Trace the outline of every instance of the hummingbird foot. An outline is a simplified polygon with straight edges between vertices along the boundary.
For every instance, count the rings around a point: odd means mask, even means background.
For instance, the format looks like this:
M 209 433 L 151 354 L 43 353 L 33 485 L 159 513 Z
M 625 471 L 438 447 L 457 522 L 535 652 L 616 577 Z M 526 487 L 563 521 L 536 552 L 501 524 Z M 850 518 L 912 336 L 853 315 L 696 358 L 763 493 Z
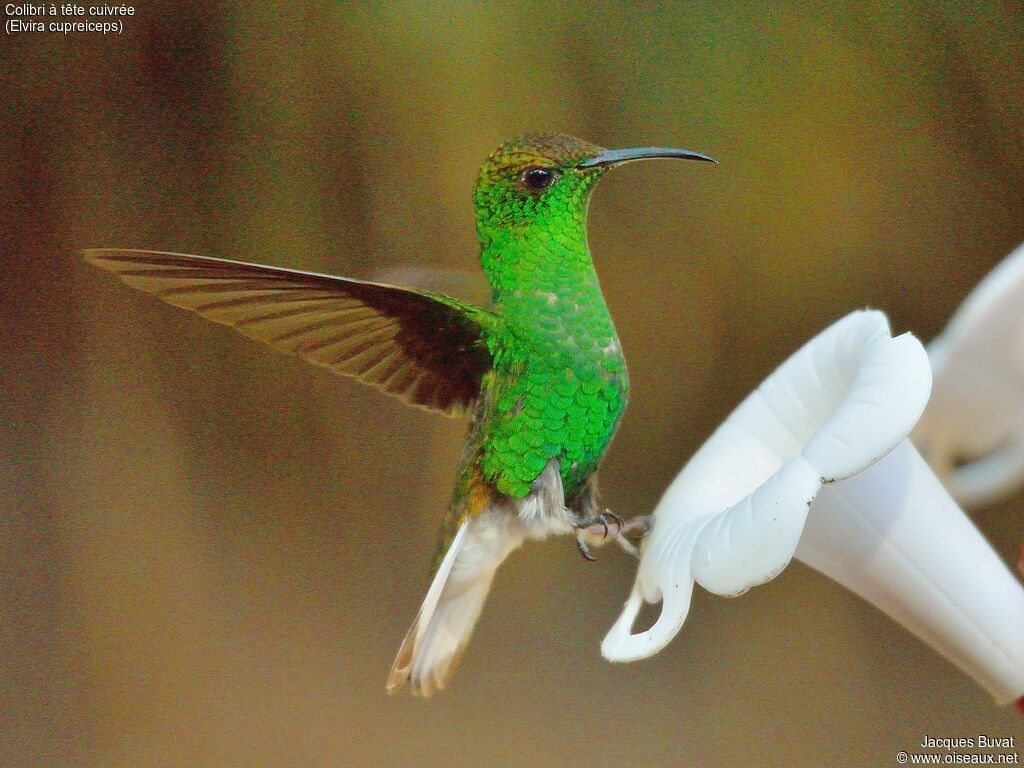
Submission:
M 615 540 L 621 546 L 623 550 L 639 559 L 640 553 L 636 543 L 645 538 L 652 528 L 654 521 L 652 515 L 644 515 L 630 518 L 618 531 Z
M 595 538 L 599 537 L 601 542 L 607 539 L 610 531 L 609 522 L 615 525 L 614 537 L 618 540 L 625 525 L 623 518 L 607 509 L 605 511 L 591 518 L 580 519 L 567 512 L 570 516 L 570 521 L 575 531 L 577 547 L 580 553 L 586 560 L 593 561 L 598 559 L 591 554 L 587 541 L 588 537 Z

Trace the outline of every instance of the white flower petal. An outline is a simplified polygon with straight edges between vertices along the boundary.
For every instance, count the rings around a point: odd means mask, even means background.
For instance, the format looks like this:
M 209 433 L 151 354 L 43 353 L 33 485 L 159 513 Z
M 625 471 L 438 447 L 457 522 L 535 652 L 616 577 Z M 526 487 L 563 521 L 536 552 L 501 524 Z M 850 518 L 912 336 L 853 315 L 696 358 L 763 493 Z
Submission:
M 777 575 L 792 559 L 812 501 L 823 484 L 863 470 L 897 445 L 917 420 L 927 401 L 930 379 L 928 360 L 921 345 L 909 334 L 892 340 L 884 314 L 864 310 L 843 318 L 800 349 L 751 394 L 693 457 L 656 507 L 654 528 L 645 543 L 634 591 L 622 616 L 605 639 L 601 649 L 607 658 L 620 662 L 654 654 L 672 639 L 686 618 L 694 581 L 717 594 L 736 595 Z M 630 631 L 642 600 L 663 601 L 661 615 L 653 628 L 635 635 Z
M 943 333 L 928 346 L 934 374 L 933 397 L 912 438 L 959 503 L 972 507 L 983 505 L 1024 485 L 1024 246 L 1020 246 L 982 280 L 955 313 Z
M 863 473 L 822 489 L 814 503 L 795 557 L 852 590 L 897 621 L 977 680 L 1001 705 L 1016 700 L 1024 693 L 1024 589 L 941 484 L 908 440 L 904 440 L 894 451 Z
M 994 451 L 972 461 L 949 469 L 944 479 L 947 489 L 960 504 L 970 508 L 978 507 L 1014 493 L 1024 484 L 1024 428 L 1020 433 L 1009 438 Z
M 621 616 L 605 638 L 601 651 L 612 661 L 628 661 L 651 655 L 666 645 L 684 624 L 695 582 L 718 594 L 735 595 L 778 574 L 794 555 L 867 599 L 967 672 L 1003 704 L 1024 695 L 1024 589 L 954 501 L 906 437 L 926 404 L 930 382 L 929 360 L 920 344 L 908 334 L 891 340 L 884 315 L 863 311 L 844 318 L 799 350 L 743 402 L 690 461 L 656 507 L 654 528 L 644 545 L 636 582 Z M 661 613 L 651 629 L 633 635 L 632 627 L 643 603 L 662 599 Z M 1021 455 L 1008 452 L 1011 464 Z

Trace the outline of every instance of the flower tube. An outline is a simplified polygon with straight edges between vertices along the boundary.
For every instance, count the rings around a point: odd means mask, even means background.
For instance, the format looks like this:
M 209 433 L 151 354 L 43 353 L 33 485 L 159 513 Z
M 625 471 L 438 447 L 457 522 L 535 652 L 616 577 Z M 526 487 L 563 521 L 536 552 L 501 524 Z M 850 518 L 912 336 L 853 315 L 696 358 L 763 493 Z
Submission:
M 602 652 L 611 661 L 629 661 L 653 655 L 672 639 L 686 619 L 694 582 L 717 594 L 735 596 L 778 575 L 794 555 L 867 599 L 970 674 L 1003 704 L 1024 695 L 1024 590 L 948 494 L 906 438 L 927 404 L 931 381 L 928 357 L 920 343 L 908 333 L 892 339 L 884 314 L 864 310 L 848 315 L 810 341 L 770 376 L 722 424 L 677 477 L 655 509 L 652 531 L 644 543 L 636 581 L 622 614 L 603 641 Z M 658 619 L 646 632 L 631 632 L 642 603 L 663 601 Z
M 969 508 L 987 504 L 1024 486 L 1024 246 L 1019 247 L 983 279 L 956 311 L 945 329 L 928 347 L 934 378 L 932 398 L 911 438 L 957 501 Z

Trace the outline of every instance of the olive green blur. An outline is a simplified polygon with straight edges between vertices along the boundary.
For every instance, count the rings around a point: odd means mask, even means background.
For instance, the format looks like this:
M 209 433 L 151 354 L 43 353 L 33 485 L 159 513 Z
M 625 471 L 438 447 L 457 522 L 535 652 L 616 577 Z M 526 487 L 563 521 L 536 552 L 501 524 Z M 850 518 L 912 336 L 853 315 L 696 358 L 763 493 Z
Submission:
M 479 166 L 498 143 L 527 131 L 565 131 L 605 147 L 674 146 L 705 152 L 721 164 L 638 162 L 607 173 L 589 209 L 588 243 L 630 370 L 630 405 L 601 469 L 602 500 L 624 517 L 649 511 L 684 461 L 748 392 L 801 342 L 847 311 L 868 305 L 887 311 L 895 329 L 931 339 L 973 285 L 1024 237 L 1024 15 L 1018 3 L 755 3 L 601 4 L 573 2 L 486 4 L 140 3 L 121 35 L 5 35 L 0 47 L 0 320 L 0 766 L 672 766 L 887 765 L 926 736 L 1024 736 L 1023 721 L 878 612 L 799 564 L 735 601 L 696 593 L 687 626 L 665 651 L 644 663 L 609 666 L 598 647 L 628 594 L 636 565 L 610 546 L 585 563 L 568 536 L 521 549 L 503 566 L 453 686 L 431 700 L 386 696 L 382 685 L 397 642 L 422 599 L 434 536 L 449 497 L 466 423 L 416 410 L 133 291 L 81 261 L 81 249 L 96 246 L 150 247 L 378 280 L 414 265 L 463 271 L 480 269 L 471 193 Z M 979 511 L 973 518 L 1009 562 L 1024 539 L 1024 494 Z

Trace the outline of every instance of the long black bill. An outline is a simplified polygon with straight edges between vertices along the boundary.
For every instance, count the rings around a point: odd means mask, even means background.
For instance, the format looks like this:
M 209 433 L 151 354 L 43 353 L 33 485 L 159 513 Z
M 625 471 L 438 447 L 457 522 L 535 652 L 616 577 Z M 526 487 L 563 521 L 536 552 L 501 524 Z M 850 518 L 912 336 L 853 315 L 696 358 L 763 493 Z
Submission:
M 667 148 L 648 147 L 650 148 L 634 148 L 614 150 L 606 150 L 590 158 L 579 163 L 577 167 L 582 169 L 612 166 L 628 162 L 658 158 L 670 158 L 703 161 L 717 163 L 713 158 L 703 154 L 687 150 Z

